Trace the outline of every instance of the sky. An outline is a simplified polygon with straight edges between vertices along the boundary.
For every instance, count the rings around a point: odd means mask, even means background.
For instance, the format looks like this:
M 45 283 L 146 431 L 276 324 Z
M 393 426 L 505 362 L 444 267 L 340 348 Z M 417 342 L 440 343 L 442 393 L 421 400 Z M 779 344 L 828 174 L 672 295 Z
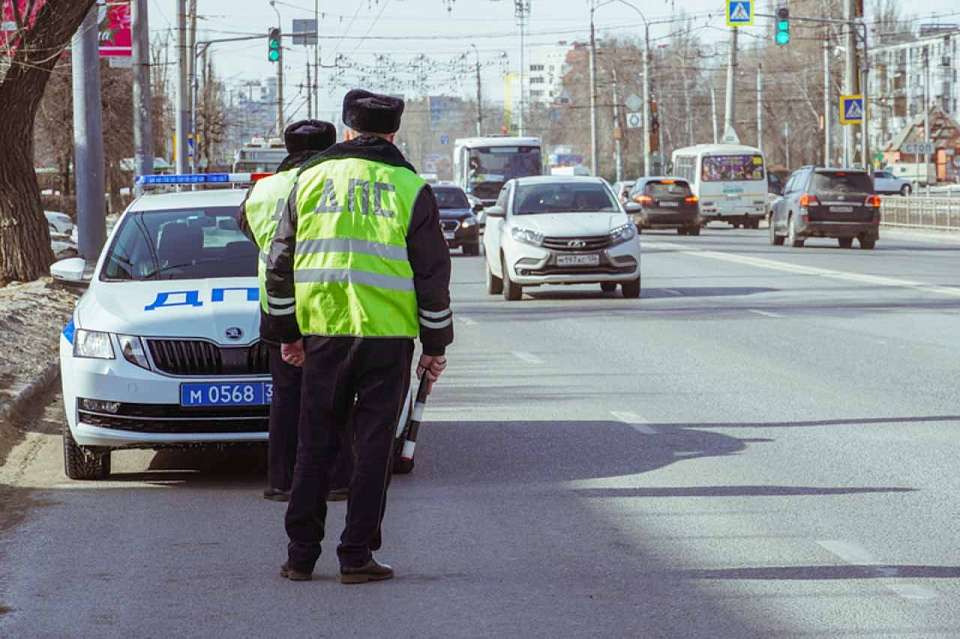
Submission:
M 430 73 L 435 64 L 443 87 L 429 92 L 469 96 L 474 92 L 473 78 L 456 72 L 455 60 L 465 54 L 472 65 L 479 53 L 487 96 L 503 98 L 503 72 L 518 72 L 520 65 L 520 32 L 514 10 L 515 0 L 337 0 L 320 0 L 321 65 L 332 65 L 339 55 L 362 70 L 346 70 L 338 82 L 335 69 L 321 69 L 321 116 L 336 113 L 346 88 L 339 83 L 362 84 L 373 90 L 383 90 L 377 79 L 401 77 L 411 85 L 397 93 L 415 94 L 416 67 Z M 199 39 L 262 34 L 277 23 L 278 11 L 284 32 L 291 32 L 293 18 L 313 18 L 315 0 L 276 0 L 274 8 L 268 0 L 199 0 Z M 590 0 L 528 0 L 530 7 L 525 50 L 528 56 L 560 42 L 588 41 Z M 682 10 L 692 19 L 694 28 L 707 43 L 726 38 L 722 0 L 634 0 L 635 4 L 651 22 L 676 18 Z M 219 75 L 230 85 L 274 76 L 275 66 L 267 61 L 265 40 L 214 45 L 210 50 Z M 284 69 L 288 118 L 306 116 L 306 100 L 298 87 L 306 82 L 306 63 L 313 51 L 285 40 Z M 595 19 L 598 36 L 642 37 L 644 24 L 637 11 L 616 0 L 599 0 Z M 150 0 L 150 32 L 155 39 L 176 25 L 176 0 Z M 945 22 L 960 22 L 960 13 L 955 0 L 925 0 L 919 13 L 949 15 Z M 650 27 L 654 44 L 667 36 L 677 25 L 665 24 Z M 745 30 L 753 39 L 767 37 L 760 18 L 756 26 Z M 398 75 L 378 54 L 405 66 Z M 415 60 L 421 54 L 427 57 L 422 63 Z

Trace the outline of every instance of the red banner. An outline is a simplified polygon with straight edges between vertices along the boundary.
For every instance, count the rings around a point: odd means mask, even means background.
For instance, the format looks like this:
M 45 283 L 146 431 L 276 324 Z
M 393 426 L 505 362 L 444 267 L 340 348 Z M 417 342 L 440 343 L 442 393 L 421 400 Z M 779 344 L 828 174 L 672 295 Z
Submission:
M 25 30 L 30 28 L 35 24 L 37 16 L 47 0 L 33 0 L 30 16 L 25 15 L 29 4 L 29 0 L 13 0 L 2 0 L 2 12 L 0 16 L 0 49 L 4 54 L 12 55 L 20 43 L 20 31 L 18 24 Z
M 132 41 L 131 12 L 129 0 L 108 0 L 107 4 L 98 6 L 99 44 L 100 57 L 132 57 Z

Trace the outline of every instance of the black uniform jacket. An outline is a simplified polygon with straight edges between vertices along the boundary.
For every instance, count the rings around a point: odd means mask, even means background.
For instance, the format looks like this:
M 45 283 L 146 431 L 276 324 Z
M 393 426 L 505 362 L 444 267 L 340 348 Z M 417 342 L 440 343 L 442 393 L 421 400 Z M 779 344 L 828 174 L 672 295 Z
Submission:
M 407 236 L 408 259 L 412 267 L 414 283 L 419 311 L 420 337 L 425 355 L 442 355 L 453 340 L 453 323 L 449 289 L 451 270 L 449 251 L 440 226 L 438 206 L 432 188 L 425 186 L 416 199 Z M 282 313 L 291 307 L 289 300 L 295 298 L 293 265 L 296 248 L 297 212 L 297 189 L 293 190 L 268 254 L 266 286 L 268 295 L 268 332 L 279 337 L 284 344 L 296 341 L 300 336 L 295 315 Z M 364 136 L 353 140 L 335 145 L 314 157 L 302 167 L 301 172 L 322 162 L 352 158 L 362 159 L 415 170 L 392 143 L 376 136 Z

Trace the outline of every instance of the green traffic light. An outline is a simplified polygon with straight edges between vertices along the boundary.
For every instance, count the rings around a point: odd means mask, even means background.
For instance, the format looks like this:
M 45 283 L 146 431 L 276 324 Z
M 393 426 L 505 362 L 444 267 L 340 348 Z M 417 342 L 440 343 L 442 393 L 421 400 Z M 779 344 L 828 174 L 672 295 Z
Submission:
M 781 31 L 776 34 L 776 43 L 781 46 L 784 46 L 790 43 L 790 33 L 783 31 Z
M 787 20 L 782 20 L 778 21 L 777 26 L 778 31 L 789 31 L 789 21 Z
M 271 49 L 268 54 L 268 60 L 271 62 L 278 62 L 280 59 L 280 51 L 277 49 Z

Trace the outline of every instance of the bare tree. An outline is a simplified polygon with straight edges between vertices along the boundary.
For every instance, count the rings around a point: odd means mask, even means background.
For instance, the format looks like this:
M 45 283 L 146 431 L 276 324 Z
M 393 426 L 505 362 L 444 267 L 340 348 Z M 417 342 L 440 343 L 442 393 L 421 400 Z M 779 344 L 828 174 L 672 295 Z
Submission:
M 47 0 L 44 4 L 34 0 L 10 3 L 17 29 L 7 36 L 4 46 L 6 55 L 1 62 L 0 100 L 5 116 L 0 122 L 0 146 L 4 151 L 0 156 L 0 281 L 31 280 L 43 276 L 53 257 L 49 244 L 48 227 L 43 216 L 38 185 L 34 168 L 34 121 L 48 80 L 61 54 L 95 0 Z

